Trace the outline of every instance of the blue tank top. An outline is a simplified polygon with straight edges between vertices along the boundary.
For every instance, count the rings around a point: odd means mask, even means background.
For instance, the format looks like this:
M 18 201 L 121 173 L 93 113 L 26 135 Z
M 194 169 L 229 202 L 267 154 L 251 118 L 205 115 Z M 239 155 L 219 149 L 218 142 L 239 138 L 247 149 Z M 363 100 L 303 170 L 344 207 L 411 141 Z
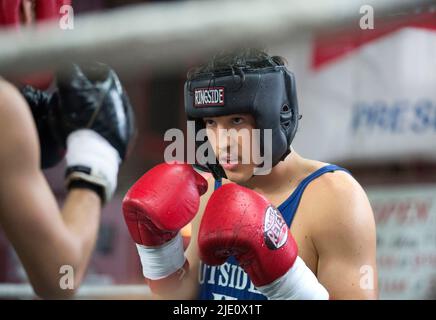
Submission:
M 264 300 L 268 299 L 255 288 L 248 276 L 238 264 L 234 257 L 230 257 L 225 263 L 219 266 L 210 266 L 200 262 L 199 277 L 200 290 L 199 295 L 199 299 L 204 300 Z M 335 165 L 326 165 L 311 174 L 301 181 L 295 190 L 278 208 L 287 224 L 290 229 L 290 227 L 305 189 L 310 182 L 327 172 L 333 172 L 339 170 L 349 172 L 345 169 Z M 215 190 L 221 186 L 221 179 L 215 182 Z

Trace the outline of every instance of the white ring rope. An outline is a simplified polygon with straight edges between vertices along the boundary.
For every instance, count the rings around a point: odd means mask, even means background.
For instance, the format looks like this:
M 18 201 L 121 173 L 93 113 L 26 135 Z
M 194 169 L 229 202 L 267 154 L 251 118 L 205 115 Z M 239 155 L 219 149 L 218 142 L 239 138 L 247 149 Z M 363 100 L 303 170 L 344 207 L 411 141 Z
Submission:
M 246 45 L 260 45 L 269 46 L 297 40 L 305 33 L 328 28 L 353 20 L 357 25 L 362 15 L 359 11 L 362 5 L 373 5 L 376 16 L 394 10 L 412 10 L 420 5 L 431 4 L 432 0 L 253 0 L 230 0 L 210 1 L 202 0 L 144 4 L 79 16 L 74 21 L 74 30 L 62 30 L 58 27 L 52 28 L 37 28 L 23 29 L 19 36 L 15 31 L 0 31 L 0 74 L 37 71 L 52 67 L 59 63 L 72 60 L 77 61 L 101 60 L 113 66 L 125 69 L 142 71 L 141 66 L 155 66 L 168 69 L 180 68 L 181 62 L 191 61 L 195 58 L 205 57 L 215 50 Z

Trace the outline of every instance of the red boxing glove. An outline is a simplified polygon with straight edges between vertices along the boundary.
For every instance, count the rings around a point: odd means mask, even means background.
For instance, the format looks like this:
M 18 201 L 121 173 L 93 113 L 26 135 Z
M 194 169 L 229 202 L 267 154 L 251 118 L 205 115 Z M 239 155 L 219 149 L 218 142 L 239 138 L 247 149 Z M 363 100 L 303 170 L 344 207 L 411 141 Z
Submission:
M 224 185 L 213 193 L 207 205 L 201 222 L 198 239 L 201 260 L 205 263 L 211 265 L 219 265 L 224 263 L 229 256 L 235 256 L 240 265 L 249 276 L 257 289 L 270 299 L 328 299 L 328 293 L 319 283 L 311 271 L 298 256 L 298 249 L 289 229 L 280 213 L 266 198 L 251 190 L 232 183 Z
M 166 278 L 187 266 L 187 262 L 184 254 L 182 238 L 179 231 L 193 219 L 199 208 L 200 196 L 207 191 L 207 181 L 187 164 L 164 164 L 156 166 L 141 177 L 128 191 L 123 201 L 123 209 L 124 217 L 130 233 L 137 246 L 143 268 L 144 277 L 151 280 L 158 280 Z

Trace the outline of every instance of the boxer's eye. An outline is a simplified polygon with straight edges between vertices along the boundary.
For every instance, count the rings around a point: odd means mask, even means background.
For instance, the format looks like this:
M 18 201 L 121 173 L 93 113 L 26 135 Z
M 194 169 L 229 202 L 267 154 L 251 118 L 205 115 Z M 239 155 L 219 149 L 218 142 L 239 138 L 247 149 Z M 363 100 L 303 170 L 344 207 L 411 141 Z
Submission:
M 214 126 L 215 125 L 215 121 L 211 119 L 204 119 L 204 124 L 205 122 L 206 127 Z
M 245 120 L 241 117 L 234 117 L 236 118 L 232 118 L 232 123 L 235 125 L 239 125 L 243 123 L 244 121 Z

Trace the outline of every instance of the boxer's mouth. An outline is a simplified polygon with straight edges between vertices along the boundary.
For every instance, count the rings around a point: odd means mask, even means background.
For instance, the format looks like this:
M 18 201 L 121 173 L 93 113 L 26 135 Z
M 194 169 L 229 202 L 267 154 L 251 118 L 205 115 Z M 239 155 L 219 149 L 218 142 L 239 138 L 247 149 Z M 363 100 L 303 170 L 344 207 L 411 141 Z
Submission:
M 219 162 L 224 169 L 227 170 L 231 170 L 235 168 L 236 168 L 239 163 L 239 159 L 238 157 L 227 154 L 220 155 Z

